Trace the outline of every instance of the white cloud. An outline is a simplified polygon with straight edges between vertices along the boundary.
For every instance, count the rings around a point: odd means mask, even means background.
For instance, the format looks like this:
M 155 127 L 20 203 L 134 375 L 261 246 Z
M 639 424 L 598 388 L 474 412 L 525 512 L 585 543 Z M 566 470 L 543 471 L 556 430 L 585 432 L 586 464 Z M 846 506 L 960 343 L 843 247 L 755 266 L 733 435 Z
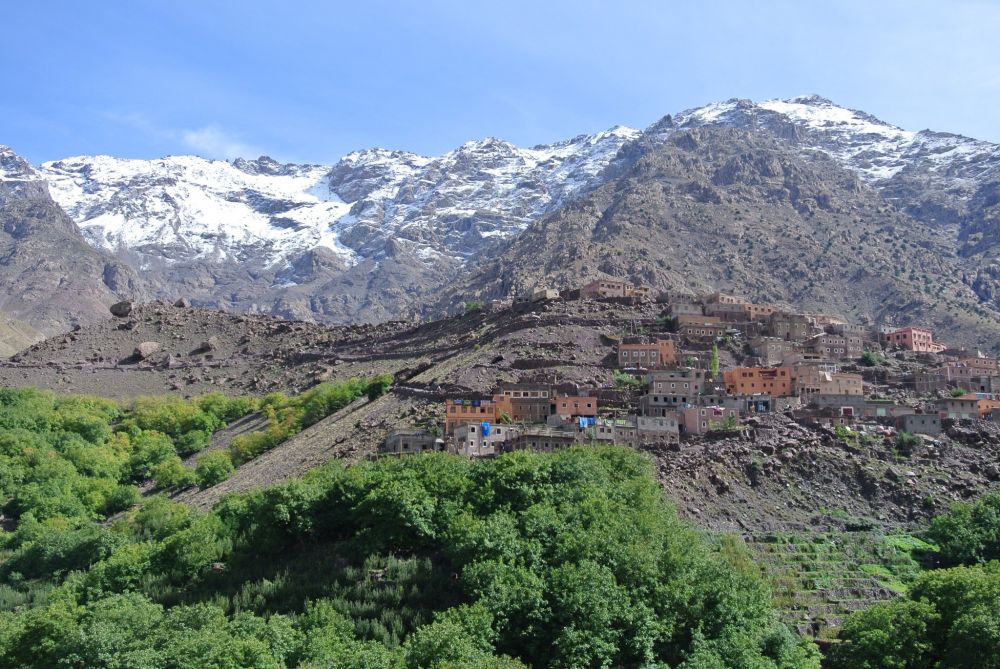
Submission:
M 261 156 L 264 152 L 258 148 L 244 142 L 217 125 L 210 125 L 198 129 L 188 130 L 180 130 L 178 134 L 182 143 L 204 157 L 211 158 L 230 159 L 240 157 L 251 158 Z
M 268 153 L 259 147 L 242 141 L 240 137 L 228 131 L 217 124 L 211 124 L 198 128 L 190 129 L 163 127 L 142 114 L 128 113 L 105 112 L 103 116 L 113 122 L 133 128 L 151 137 L 170 143 L 178 143 L 186 149 L 206 158 L 214 159 L 255 158 Z

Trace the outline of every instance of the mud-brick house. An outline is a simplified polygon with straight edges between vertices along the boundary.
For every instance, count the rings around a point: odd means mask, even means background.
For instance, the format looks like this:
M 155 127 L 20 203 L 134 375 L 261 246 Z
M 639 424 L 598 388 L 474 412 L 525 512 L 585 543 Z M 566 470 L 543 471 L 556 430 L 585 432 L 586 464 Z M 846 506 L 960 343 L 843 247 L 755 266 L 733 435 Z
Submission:
M 621 298 L 633 296 L 635 287 L 632 283 L 623 280 L 603 279 L 597 279 L 582 286 L 580 290 L 581 298 Z
M 643 444 L 679 443 L 680 439 L 679 416 L 676 411 L 663 416 L 637 416 L 638 441 Z
M 425 431 L 413 430 L 391 432 L 380 447 L 379 452 L 383 455 L 398 456 L 445 450 L 445 442 L 442 438 Z
M 839 372 L 826 366 L 803 364 L 793 366 L 793 393 L 807 401 L 809 397 L 816 394 L 835 395 L 855 395 L 860 396 L 864 395 L 862 375 L 858 374 Z
M 708 370 L 699 369 L 688 367 L 650 371 L 645 377 L 648 388 L 651 393 L 681 393 L 685 395 L 698 395 L 709 389 L 711 385 Z
M 568 396 L 565 395 L 553 397 L 550 401 L 550 415 L 573 419 L 584 417 L 585 418 L 596 418 L 598 409 L 598 401 L 597 397 L 587 396 Z
M 753 355 L 757 357 L 764 366 L 774 366 L 781 365 L 795 350 L 795 343 L 777 337 L 763 336 L 758 336 L 749 340 L 748 344 Z
M 979 397 L 974 393 L 969 393 L 956 397 L 943 398 L 937 402 L 941 417 L 959 420 L 960 419 L 976 419 L 980 417 L 979 406 Z
M 802 344 L 802 350 L 813 353 L 827 360 L 854 359 L 861 357 L 863 350 L 862 338 L 857 335 L 840 335 L 823 333 L 807 338 Z
M 637 420 L 634 415 L 621 418 L 597 418 L 594 426 L 587 431 L 587 436 L 595 441 L 635 447 L 639 445 L 637 427 Z
M 539 426 L 529 426 L 519 431 L 512 439 L 503 442 L 499 447 L 501 452 L 505 452 L 517 450 L 530 450 L 542 452 L 549 452 L 571 446 L 580 442 L 582 433 L 578 431 Z
M 940 435 L 942 431 L 941 418 L 938 414 L 910 413 L 896 417 L 896 426 L 899 431 L 934 436 Z
M 446 417 L 445 432 L 449 435 L 454 434 L 454 429 L 459 425 L 473 423 L 481 423 L 486 422 L 491 424 L 499 422 L 501 414 L 511 415 L 512 407 L 509 398 L 500 395 L 488 398 L 468 399 L 452 399 L 446 400 Z
M 775 312 L 768 317 L 765 334 L 789 341 L 803 341 L 820 332 L 819 328 L 815 325 L 813 319 L 807 315 L 781 312 Z
M 502 450 L 502 445 L 516 437 L 519 431 L 518 427 L 499 423 L 469 423 L 456 426 L 453 437 L 454 450 L 458 453 L 470 457 L 491 457 Z
M 758 393 L 767 393 L 774 397 L 785 397 L 793 395 L 792 384 L 792 369 L 788 367 L 764 368 L 755 368 L 743 367 L 724 371 L 723 378 L 727 393 L 734 395 L 752 395 Z
M 679 410 L 679 427 L 682 434 L 703 434 L 723 426 L 727 420 L 737 420 L 739 416 L 739 411 L 733 408 L 718 406 L 694 406 Z
M 673 339 L 666 338 L 658 338 L 650 342 L 623 342 L 618 345 L 618 364 L 620 369 L 632 369 L 636 368 L 653 369 L 677 363 L 677 347 Z
M 917 352 L 934 353 L 940 353 L 946 349 L 946 345 L 934 342 L 932 330 L 916 327 L 908 327 L 895 330 L 885 335 L 885 342 L 889 345 Z
M 721 323 L 702 322 L 700 323 L 692 323 L 680 325 L 678 331 L 681 336 L 692 340 L 705 340 L 710 341 L 727 336 L 730 328 L 729 324 Z
M 510 406 L 509 416 L 513 422 L 536 423 L 545 423 L 550 412 L 551 399 L 555 396 L 555 391 L 552 386 L 542 383 L 509 383 L 500 385 L 498 395 L 504 398 Z

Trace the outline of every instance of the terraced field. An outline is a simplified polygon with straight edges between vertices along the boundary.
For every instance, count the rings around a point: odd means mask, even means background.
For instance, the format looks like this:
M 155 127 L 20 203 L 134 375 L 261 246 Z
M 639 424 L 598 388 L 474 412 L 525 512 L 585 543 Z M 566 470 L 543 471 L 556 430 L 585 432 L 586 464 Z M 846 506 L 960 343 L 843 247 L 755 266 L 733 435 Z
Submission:
M 868 607 L 877 601 L 888 600 L 902 594 L 921 569 L 921 561 L 926 559 L 933 547 L 910 535 L 885 535 L 875 532 L 816 532 L 802 531 L 757 533 L 738 539 L 746 556 L 771 584 L 775 603 L 787 622 L 801 633 L 824 639 L 834 638 L 845 616 L 851 612 Z M 722 545 L 733 544 L 732 534 Z

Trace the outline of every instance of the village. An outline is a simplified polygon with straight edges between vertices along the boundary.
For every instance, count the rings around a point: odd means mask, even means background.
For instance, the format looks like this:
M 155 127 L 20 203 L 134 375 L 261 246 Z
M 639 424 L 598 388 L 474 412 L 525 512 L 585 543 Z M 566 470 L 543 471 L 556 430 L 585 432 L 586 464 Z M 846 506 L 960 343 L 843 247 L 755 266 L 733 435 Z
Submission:
M 615 386 L 588 388 L 547 378 L 500 384 L 490 394 L 449 397 L 444 402 L 442 424 L 390 432 L 380 449 L 380 456 L 395 456 L 431 451 L 445 451 L 476 458 L 522 449 L 548 451 L 582 443 L 611 443 L 634 447 L 664 445 L 675 448 L 694 436 L 739 432 L 756 416 L 778 411 L 800 423 L 871 433 L 887 440 L 903 434 L 931 440 L 942 432 L 942 421 L 967 419 L 1000 420 L 1000 375 L 996 359 L 938 342 L 928 328 L 857 325 L 829 315 L 794 313 L 719 292 L 703 295 L 660 296 L 666 308 L 656 331 L 623 337 L 616 344 Z M 569 292 L 537 287 L 508 302 L 495 301 L 484 307 L 492 312 L 547 300 L 652 301 L 650 289 L 616 280 L 597 280 Z M 897 374 L 874 373 L 880 362 L 890 357 L 908 364 Z

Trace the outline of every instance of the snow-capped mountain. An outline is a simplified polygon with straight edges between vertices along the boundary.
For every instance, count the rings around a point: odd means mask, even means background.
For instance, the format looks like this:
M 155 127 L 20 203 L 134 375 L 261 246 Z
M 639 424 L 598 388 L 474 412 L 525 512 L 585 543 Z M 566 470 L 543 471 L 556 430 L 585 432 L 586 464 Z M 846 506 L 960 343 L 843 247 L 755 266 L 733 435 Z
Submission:
M 762 131 L 795 144 L 805 151 L 819 151 L 828 155 L 880 190 L 887 199 L 923 222 L 936 225 L 975 226 L 988 212 L 1000 175 L 1000 145 L 955 134 L 925 130 L 917 132 L 901 129 L 864 112 L 841 107 L 822 97 L 813 95 L 785 100 L 770 100 L 758 103 L 735 99 L 685 111 L 651 126 L 661 136 L 688 128 L 710 126 L 727 126 L 754 132 Z
M 642 131 L 622 127 L 549 145 L 524 148 L 493 138 L 469 142 L 437 158 L 377 148 L 353 152 L 331 165 L 281 164 L 269 158 L 216 161 L 190 156 L 135 161 L 104 156 L 83 156 L 46 163 L 34 168 L 8 149 L 0 149 L 0 178 L 8 194 L 47 189 L 94 247 L 141 271 L 149 295 L 168 298 L 184 295 L 199 304 L 339 322 L 383 319 L 419 311 L 431 296 L 486 258 L 496 257 L 529 226 L 627 172 L 644 154 L 693 130 L 721 128 L 766 137 L 792 149 L 805 160 L 831 160 L 879 191 L 885 204 L 944 234 L 951 252 L 971 260 L 960 270 L 983 300 L 1000 299 L 1000 145 L 945 133 L 906 130 L 817 96 L 756 102 L 734 99 L 669 115 Z
M 403 245 L 423 259 L 444 258 L 461 263 L 495 241 L 510 238 L 532 221 L 591 184 L 624 142 L 637 136 L 638 131 L 617 127 L 603 133 L 580 137 L 553 145 L 524 149 L 496 139 L 471 142 L 434 159 L 405 152 L 376 149 L 351 153 L 332 166 L 280 164 L 268 158 L 228 162 L 181 156 L 152 160 L 127 160 L 104 156 L 69 158 L 41 165 L 40 172 L 48 182 L 54 198 L 80 226 L 90 243 L 113 252 L 136 252 L 147 261 L 255 261 L 267 266 L 285 266 L 306 251 L 321 247 L 333 252 L 346 267 L 386 255 L 386 244 Z

